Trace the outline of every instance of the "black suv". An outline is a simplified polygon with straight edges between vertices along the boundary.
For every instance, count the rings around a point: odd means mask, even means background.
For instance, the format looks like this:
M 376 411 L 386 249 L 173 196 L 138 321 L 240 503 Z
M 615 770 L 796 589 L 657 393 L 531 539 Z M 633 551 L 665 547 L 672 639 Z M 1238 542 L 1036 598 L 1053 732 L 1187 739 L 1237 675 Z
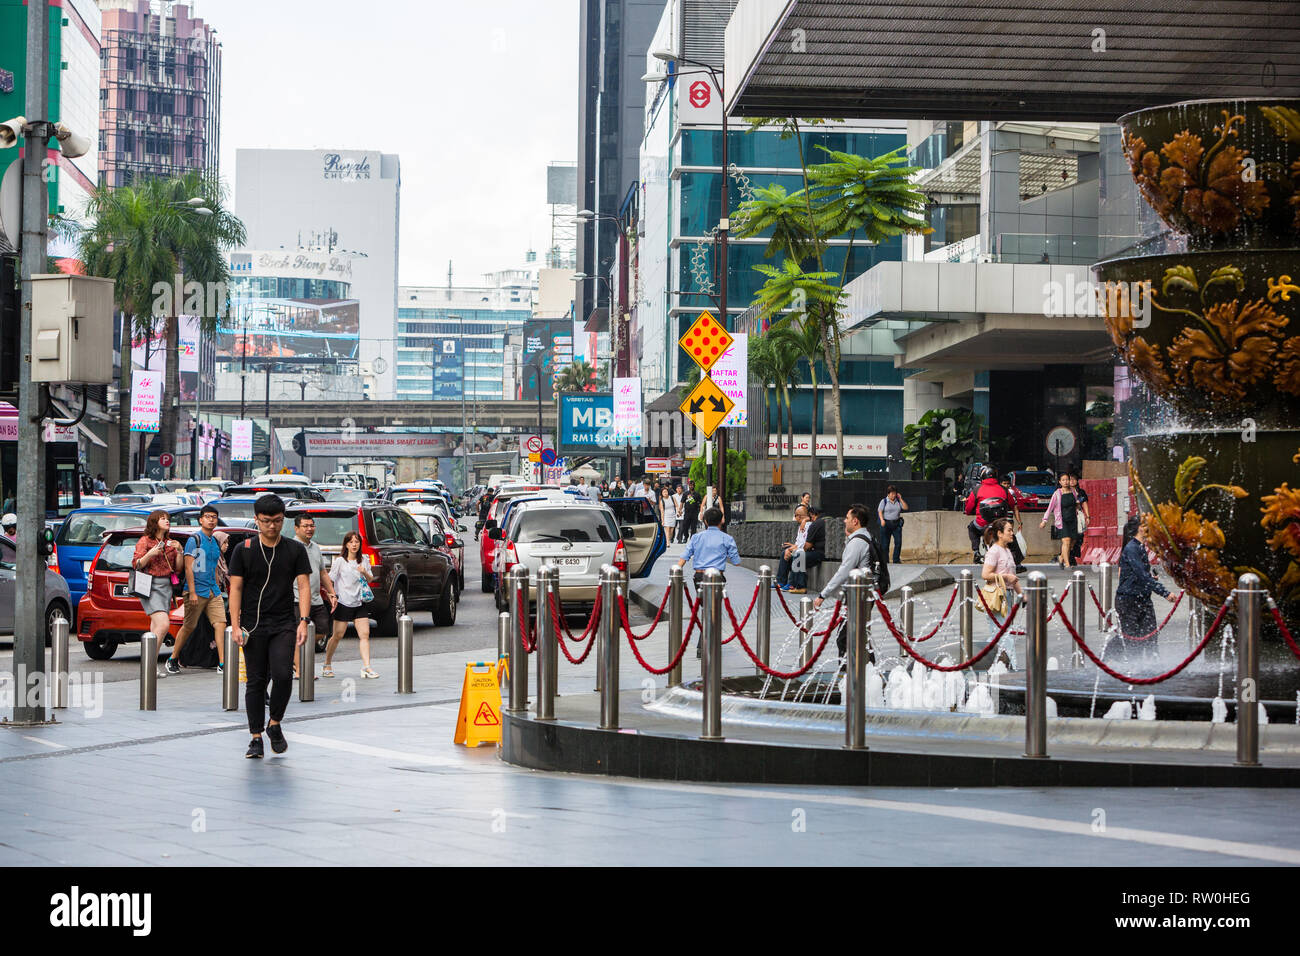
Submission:
M 429 541 L 424 531 L 405 510 L 383 501 L 298 503 L 286 509 L 285 535 L 293 535 L 293 519 L 300 514 L 311 515 L 316 527 L 314 539 L 324 555 L 327 567 L 339 555 L 344 534 L 356 530 L 362 538 L 362 556 L 371 563 L 375 577 L 372 587 L 374 593 L 373 616 L 378 620 L 378 634 L 396 634 L 398 619 L 404 614 L 417 609 L 431 609 L 434 623 L 442 627 L 455 624 L 459 594 L 457 575 L 447 554 Z

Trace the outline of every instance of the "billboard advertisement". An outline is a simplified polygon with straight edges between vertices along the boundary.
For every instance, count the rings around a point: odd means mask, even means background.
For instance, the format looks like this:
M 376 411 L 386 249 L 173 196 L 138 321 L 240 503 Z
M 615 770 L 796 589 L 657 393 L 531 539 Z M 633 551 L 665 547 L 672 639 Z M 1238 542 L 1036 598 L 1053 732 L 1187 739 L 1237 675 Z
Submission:
M 634 445 L 641 445 L 642 411 L 642 394 L 640 377 L 615 378 L 613 384 L 614 406 L 614 436 L 616 440 L 628 442 Z
M 561 454 L 598 454 L 602 452 L 621 453 L 626 446 L 614 437 L 614 397 L 612 393 L 597 393 L 563 392 L 559 398 L 559 433 Z
M 309 362 L 323 360 L 356 359 L 359 350 L 360 304 L 356 299 L 332 300 L 316 300 L 236 297 L 231 300 L 230 314 L 221 318 L 217 336 L 217 357 L 219 361 L 238 361 L 246 355 L 248 359 L 274 359 Z
M 163 376 L 161 372 L 142 371 L 133 375 L 131 383 L 131 408 L 130 431 L 151 433 L 159 431 L 160 414 L 163 385 Z
M 433 400 L 459 400 L 462 396 L 464 377 L 464 342 L 454 338 L 440 338 L 433 341 L 432 352 Z
M 232 428 L 231 461 L 252 461 L 253 455 L 253 421 L 246 419 L 235 419 Z
M 322 431 L 306 430 L 305 435 L 305 454 L 309 457 L 316 456 L 369 458 L 428 457 L 432 458 L 451 457 L 461 447 L 461 435 L 452 433 L 407 432 L 369 433 Z
M 542 400 L 553 400 L 553 380 L 558 371 L 573 362 L 573 323 L 568 319 L 534 320 L 524 323 L 524 340 L 521 373 L 523 377 L 521 399 L 537 399 L 539 386 Z

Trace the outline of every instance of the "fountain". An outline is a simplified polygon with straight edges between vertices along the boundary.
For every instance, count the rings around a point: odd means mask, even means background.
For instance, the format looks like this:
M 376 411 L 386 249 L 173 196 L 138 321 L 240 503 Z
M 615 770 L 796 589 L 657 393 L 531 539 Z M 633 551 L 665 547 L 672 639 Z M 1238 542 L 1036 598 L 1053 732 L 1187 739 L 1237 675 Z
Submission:
M 1102 307 L 1108 331 L 1134 375 L 1173 408 L 1183 427 L 1152 430 L 1129 438 L 1131 478 L 1151 546 L 1176 583 L 1211 609 L 1222 605 L 1240 573 L 1254 572 L 1277 602 L 1291 632 L 1300 631 L 1300 227 L 1300 100 L 1198 100 L 1121 116 L 1124 148 L 1135 180 L 1144 198 L 1168 225 L 1187 236 L 1188 252 L 1112 259 L 1093 267 L 1104 284 Z M 1276 630 L 1266 618 L 1265 633 L 1276 638 Z

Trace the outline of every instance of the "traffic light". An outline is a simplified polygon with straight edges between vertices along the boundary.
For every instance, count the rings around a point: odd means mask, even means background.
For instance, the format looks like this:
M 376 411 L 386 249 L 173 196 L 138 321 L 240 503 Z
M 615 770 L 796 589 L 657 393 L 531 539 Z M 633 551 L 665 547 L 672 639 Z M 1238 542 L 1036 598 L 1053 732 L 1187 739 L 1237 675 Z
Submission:
M 53 529 L 49 527 L 44 527 L 41 536 L 40 551 L 41 555 L 47 558 L 55 552 L 55 533 Z

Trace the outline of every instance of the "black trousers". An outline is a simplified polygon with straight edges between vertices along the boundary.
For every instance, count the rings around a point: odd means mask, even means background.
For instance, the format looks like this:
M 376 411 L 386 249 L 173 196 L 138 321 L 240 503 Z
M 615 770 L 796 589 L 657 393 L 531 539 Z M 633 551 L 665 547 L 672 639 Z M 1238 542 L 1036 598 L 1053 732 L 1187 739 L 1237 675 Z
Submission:
M 247 675 L 246 698 L 246 709 L 250 734 L 263 733 L 266 710 L 268 677 L 271 681 L 270 718 L 278 722 L 283 719 L 292 691 L 293 658 L 296 641 L 296 623 L 278 625 L 264 625 L 251 632 L 243 650 Z M 227 662 L 227 666 L 237 666 L 236 662 Z
M 689 540 L 689 537 L 696 533 L 699 513 L 698 510 L 694 510 L 687 509 L 684 513 L 683 521 L 680 522 L 679 535 L 679 540 L 684 541 Z
M 973 520 L 968 525 L 968 536 L 970 540 L 973 553 L 976 558 L 976 563 L 980 561 L 978 557 L 984 529 L 978 528 Z M 1017 540 L 1013 538 L 1008 548 L 1017 566 L 1023 565 L 1024 555 Z

